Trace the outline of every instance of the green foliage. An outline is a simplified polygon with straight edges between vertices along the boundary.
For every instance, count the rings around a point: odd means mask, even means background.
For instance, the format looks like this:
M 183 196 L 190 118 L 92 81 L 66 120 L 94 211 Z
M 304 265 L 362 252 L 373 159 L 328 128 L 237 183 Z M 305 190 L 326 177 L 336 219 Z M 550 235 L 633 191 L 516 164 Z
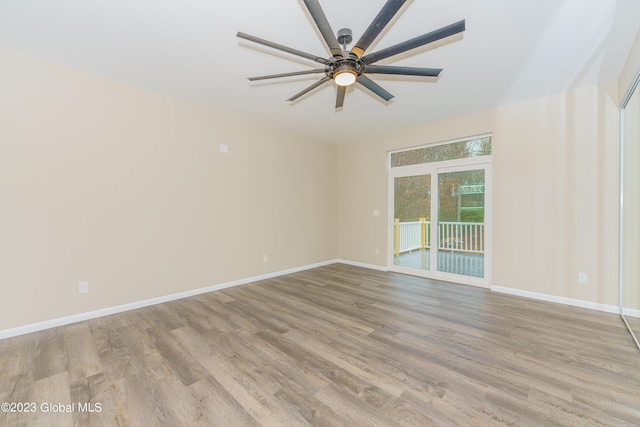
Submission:
M 484 192 L 468 193 L 461 192 L 461 186 L 478 186 L 483 192 L 484 182 L 484 170 L 473 170 L 464 172 L 444 173 L 438 175 L 439 206 L 439 220 L 445 222 L 484 222 Z M 423 218 L 430 220 L 431 198 L 430 190 L 431 186 L 431 175 L 420 175 L 418 176 L 400 177 L 395 179 L 394 186 L 394 197 L 395 217 L 402 222 L 413 222 Z
M 394 192 L 395 218 L 399 218 L 401 222 L 410 222 L 417 221 L 421 218 L 427 218 L 429 221 L 431 205 L 430 200 L 431 177 L 427 175 L 419 176 L 401 177 L 395 179 L 394 188 Z
M 483 209 L 463 210 L 462 209 L 461 214 L 460 221 L 463 222 L 484 223 L 484 209 Z

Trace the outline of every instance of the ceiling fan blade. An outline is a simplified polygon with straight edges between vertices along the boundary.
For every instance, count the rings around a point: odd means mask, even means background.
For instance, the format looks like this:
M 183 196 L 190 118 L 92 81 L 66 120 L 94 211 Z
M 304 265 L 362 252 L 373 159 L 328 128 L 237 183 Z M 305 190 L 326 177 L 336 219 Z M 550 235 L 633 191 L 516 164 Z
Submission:
M 312 69 L 314 70 L 309 70 L 286 73 L 268 75 L 252 77 L 248 78 L 249 81 L 256 81 L 276 78 L 296 76 L 301 75 L 321 73 L 325 73 L 325 69 Z
M 388 0 L 375 18 L 352 49 L 351 53 L 355 54 L 358 58 L 362 57 L 364 53 L 375 39 L 381 32 L 404 4 L 407 0 Z
M 321 33 L 331 52 L 332 56 L 343 57 L 344 55 L 342 50 L 337 40 L 337 38 L 330 25 L 318 1 L 319 0 L 304 0 L 304 3 Z
M 346 91 L 346 86 L 338 86 L 336 101 L 335 109 L 337 109 L 343 107 Z
M 386 101 L 388 101 L 394 97 L 392 94 L 387 91 L 370 79 L 364 75 L 360 75 L 356 81 L 361 84 L 374 93 Z
M 318 87 L 332 79 L 326 76 L 324 78 L 320 80 L 288 99 L 287 101 L 294 101 L 302 96 Z
M 415 76 L 438 77 L 442 69 L 413 67 L 395 66 L 388 66 L 366 65 L 364 72 L 368 74 L 402 75 Z
M 238 32 L 237 37 L 247 40 L 269 47 L 289 53 L 295 55 L 312 60 L 313 61 L 324 64 L 328 63 L 326 59 L 301 51 L 266 40 L 242 32 Z
M 367 55 L 361 58 L 365 64 L 372 64 L 378 61 L 410 50 L 442 39 L 461 32 L 465 30 L 465 20 L 462 20 L 439 29 L 395 45 Z

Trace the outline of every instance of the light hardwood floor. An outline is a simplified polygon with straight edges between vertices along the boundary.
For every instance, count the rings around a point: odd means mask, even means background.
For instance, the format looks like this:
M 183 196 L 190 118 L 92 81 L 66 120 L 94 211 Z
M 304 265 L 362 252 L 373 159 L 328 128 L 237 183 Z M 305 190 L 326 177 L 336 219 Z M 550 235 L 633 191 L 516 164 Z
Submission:
M 625 316 L 626 320 L 629 325 L 629 326 L 633 331 L 637 339 L 640 340 L 640 318 L 633 317 L 629 316 Z
M 640 355 L 619 316 L 495 293 L 482 289 L 337 264 L 247 285 L 0 341 L 0 402 L 34 402 L 39 407 L 35 413 L 0 413 L 0 426 L 95 426 L 171 426 L 208 425 L 233 426 L 279 425 L 351 426 L 512 425 L 640 426 Z M 42 412 L 50 403 L 67 405 L 76 402 L 73 413 Z M 100 404 L 101 412 L 78 412 L 78 403 Z

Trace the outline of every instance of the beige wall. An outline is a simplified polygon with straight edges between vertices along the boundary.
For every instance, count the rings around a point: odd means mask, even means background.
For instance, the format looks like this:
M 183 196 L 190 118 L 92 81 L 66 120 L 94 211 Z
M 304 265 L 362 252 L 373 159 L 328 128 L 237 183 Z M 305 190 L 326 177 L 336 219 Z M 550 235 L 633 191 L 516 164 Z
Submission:
M 0 326 L 0 330 L 200 288 L 334 259 L 336 254 L 337 147 L 251 124 L 218 112 L 5 51 L 0 51 Z M 90 281 L 90 293 L 78 295 L 78 281 Z M 218 151 L 221 143 L 228 144 L 231 152 L 225 156 Z M 269 254 L 269 263 L 262 263 L 262 254 Z
M 342 259 L 380 266 L 386 266 L 387 238 L 387 151 L 493 132 L 493 240 L 492 285 L 609 305 L 617 305 L 618 197 L 618 135 L 617 84 L 587 88 L 387 134 L 371 141 L 339 147 L 338 257 Z M 589 273 L 589 284 L 577 284 L 578 272 Z M 381 217 L 372 217 L 372 209 L 381 209 Z M 375 255 L 375 248 L 381 248 L 381 255 Z

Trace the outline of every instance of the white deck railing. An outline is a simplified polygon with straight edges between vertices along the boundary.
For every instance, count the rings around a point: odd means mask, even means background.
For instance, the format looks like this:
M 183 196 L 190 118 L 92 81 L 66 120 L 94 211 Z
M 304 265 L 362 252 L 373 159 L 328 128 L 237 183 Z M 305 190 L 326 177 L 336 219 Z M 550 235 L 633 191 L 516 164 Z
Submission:
M 428 239 L 426 244 L 423 245 L 422 240 L 422 232 L 423 224 L 429 224 L 427 223 L 416 221 L 418 222 L 409 222 L 399 223 L 399 252 L 401 253 L 416 250 L 429 248 Z
M 477 253 L 484 253 L 484 223 L 460 222 L 440 222 L 438 226 L 438 249 L 454 252 Z M 431 221 L 401 222 L 396 220 L 394 237 L 395 235 L 394 251 L 396 255 L 414 250 L 429 249 L 431 246 Z

